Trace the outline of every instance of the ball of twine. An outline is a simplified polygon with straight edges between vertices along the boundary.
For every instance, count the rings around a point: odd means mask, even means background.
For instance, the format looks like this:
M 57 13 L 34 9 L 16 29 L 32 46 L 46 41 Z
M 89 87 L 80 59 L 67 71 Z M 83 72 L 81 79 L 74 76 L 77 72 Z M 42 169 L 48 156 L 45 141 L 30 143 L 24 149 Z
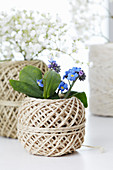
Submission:
M 89 58 L 92 63 L 93 61 L 93 67 L 90 68 L 89 73 L 90 91 L 90 95 L 89 104 L 91 113 L 96 115 L 105 116 L 113 116 L 113 45 L 112 43 L 110 44 L 97 45 L 93 45 L 90 47 L 90 51 Z
M 14 138 L 17 138 L 17 120 L 18 108 L 23 100 L 26 96 L 23 94 L 13 90 L 13 89 L 9 83 L 9 79 L 13 79 L 18 80 L 19 78 L 19 73 L 22 68 L 27 65 L 33 65 L 41 69 L 43 74 L 48 70 L 48 68 L 45 63 L 39 60 L 35 60 L 37 61 L 14 61 L 4 62 L 0 63 L 0 135 L 2 136 Z
M 53 100 L 47 99 L 38 99 L 30 98 L 26 99 L 20 108 L 18 116 L 18 138 L 19 140 L 27 151 L 32 154 L 36 155 L 53 156 L 58 156 L 62 155 L 76 151 L 76 149 L 80 148 L 83 142 L 84 142 L 85 128 L 85 110 L 83 105 L 80 100 L 74 97 L 67 99 L 57 99 Z

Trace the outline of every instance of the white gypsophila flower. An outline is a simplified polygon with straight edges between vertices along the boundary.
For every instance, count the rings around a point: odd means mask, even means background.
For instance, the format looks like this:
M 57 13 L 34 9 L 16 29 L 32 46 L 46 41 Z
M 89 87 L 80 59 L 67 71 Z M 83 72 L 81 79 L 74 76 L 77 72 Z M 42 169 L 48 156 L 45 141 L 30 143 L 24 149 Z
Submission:
M 106 0 L 83 0 L 68 0 L 70 4 L 70 10 L 72 17 L 72 23 L 73 23 L 76 30 L 78 34 L 80 39 L 83 41 L 84 41 L 88 40 L 94 36 L 97 36 L 105 38 L 108 41 L 107 37 L 104 34 L 103 27 L 106 27 L 104 26 L 103 26 L 105 22 L 107 22 L 108 17 L 111 17 L 109 11 L 108 7 L 106 5 Z
M 38 11 L 16 10 L 13 9 L 7 12 L 1 12 L 0 15 L 0 38 L 1 36 L 0 43 L 0 59 L 4 57 L 4 59 L 13 59 L 17 60 L 17 55 L 19 58 L 19 54 L 21 55 L 20 59 L 22 59 L 22 55 L 25 60 L 37 59 L 36 58 L 40 56 L 42 57 L 45 56 L 54 56 L 67 55 L 71 56 L 71 54 L 75 54 L 77 52 L 72 52 L 77 50 L 76 42 L 77 42 L 78 37 L 76 37 L 76 33 L 72 31 L 69 31 L 72 26 L 70 26 L 62 22 L 62 20 L 57 16 L 53 18 L 49 13 L 39 13 Z M 7 41 L 11 45 L 7 46 Z
M 36 35 L 36 31 L 34 30 L 33 29 L 30 33 L 30 36 L 33 37 Z

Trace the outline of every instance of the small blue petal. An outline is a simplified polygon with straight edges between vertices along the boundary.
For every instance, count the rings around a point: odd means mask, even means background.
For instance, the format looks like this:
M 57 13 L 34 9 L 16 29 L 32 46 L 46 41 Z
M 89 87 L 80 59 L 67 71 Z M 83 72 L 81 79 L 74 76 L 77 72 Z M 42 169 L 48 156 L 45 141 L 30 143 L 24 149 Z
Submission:
M 67 79 L 71 81 L 75 81 L 78 76 L 78 74 L 76 73 L 69 73 Z
M 81 68 L 75 67 L 74 66 L 71 70 L 72 73 L 78 72 L 82 69 Z
M 71 69 L 67 70 L 69 71 L 65 71 L 65 76 L 64 74 L 63 79 L 66 78 L 67 78 L 68 75 L 71 71 Z
M 51 63 L 56 63 L 56 61 L 54 60 L 47 60 Z

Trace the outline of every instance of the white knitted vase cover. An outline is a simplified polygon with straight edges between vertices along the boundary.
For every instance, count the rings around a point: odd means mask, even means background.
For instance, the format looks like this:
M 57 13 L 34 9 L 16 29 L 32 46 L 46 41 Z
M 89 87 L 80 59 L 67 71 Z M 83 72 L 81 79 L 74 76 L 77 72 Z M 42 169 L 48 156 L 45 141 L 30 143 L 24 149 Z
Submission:
M 47 71 L 48 69 L 48 68 L 45 63 L 39 60 L 35 61 L 17 61 L 13 62 L 13 61 L 8 62 L 4 62 L 0 63 L 0 135 L 2 136 L 14 138 L 17 138 L 17 121 L 18 107 L 23 99 L 25 98 L 25 95 L 16 91 L 15 92 L 9 83 L 9 79 L 13 79 L 18 80 L 19 76 L 19 73 L 22 68 L 27 65 L 33 65 L 41 69 L 43 73 Z
M 27 151 L 32 154 L 36 155 L 53 156 L 59 156 L 76 151 L 76 149 L 80 148 L 83 142 L 84 142 L 85 128 L 85 110 L 83 105 L 80 101 L 80 100 L 74 97 L 73 97 L 69 99 L 57 99 L 53 100 L 47 99 L 40 99 L 30 98 L 26 99 L 20 108 L 20 110 L 18 116 L 18 138 L 19 140 Z
M 109 44 L 97 45 L 93 45 L 90 47 L 90 51 L 89 58 L 92 63 L 93 61 L 93 67 L 90 68 L 89 73 L 90 91 L 90 96 L 89 105 L 91 113 L 96 115 L 105 116 L 113 116 L 113 44 L 111 43 Z

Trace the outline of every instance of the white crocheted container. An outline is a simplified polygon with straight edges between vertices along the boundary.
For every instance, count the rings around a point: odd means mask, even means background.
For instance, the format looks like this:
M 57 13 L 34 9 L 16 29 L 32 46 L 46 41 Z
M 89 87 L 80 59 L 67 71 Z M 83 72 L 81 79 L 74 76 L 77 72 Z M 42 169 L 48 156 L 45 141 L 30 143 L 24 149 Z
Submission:
M 113 116 L 113 43 L 107 43 L 109 44 L 96 45 L 92 45 L 90 48 L 89 60 L 92 62 L 93 62 L 93 67 L 90 68 L 89 73 L 90 92 L 89 106 L 90 110 L 91 113 L 100 116 Z
M 33 65 L 41 69 L 43 73 L 47 71 L 48 69 L 47 65 L 43 62 L 39 60 L 35 60 L 37 61 L 19 61 L 11 62 L 13 61 L 0 63 L 0 135 L 2 136 L 14 138 L 17 138 L 17 120 L 18 108 L 21 102 L 26 97 L 23 94 L 13 90 L 9 83 L 9 79 L 14 79 L 18 80 L 19 76 L 19 73 L 22 68 L 27 65 Z
M 20 108 L 20 110 L 18 116 L 18 138 L 19 140 L 27 151 L 32 154 L 36 155 L 53 156 L 59 156 L 70 153 L 71 153 L 77 150 L 76 149 L 80 148 L 83 142 L 84 142 L 85 128 L 85 109 L 83 105 L 80 101 L 80 100 L 74 97 L 73 97 L 69 99 L 58 99 L 54 100 L 46 99 L 40 99 L 30 98 L 26 99 Z

